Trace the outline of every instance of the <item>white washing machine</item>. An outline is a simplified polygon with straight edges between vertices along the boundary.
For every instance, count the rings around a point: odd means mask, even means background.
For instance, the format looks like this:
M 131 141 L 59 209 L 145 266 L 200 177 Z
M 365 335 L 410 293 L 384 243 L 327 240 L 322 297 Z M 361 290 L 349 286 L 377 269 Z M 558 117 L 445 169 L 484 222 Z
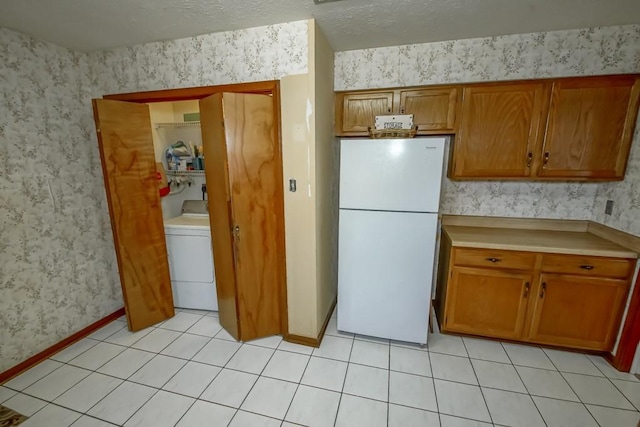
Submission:
M 183 203 L 182 215 L 164 221 L 165 233 L 174 302 L 175 307 L 218 311 L 210 227 L 207 201 L 187 200 Z

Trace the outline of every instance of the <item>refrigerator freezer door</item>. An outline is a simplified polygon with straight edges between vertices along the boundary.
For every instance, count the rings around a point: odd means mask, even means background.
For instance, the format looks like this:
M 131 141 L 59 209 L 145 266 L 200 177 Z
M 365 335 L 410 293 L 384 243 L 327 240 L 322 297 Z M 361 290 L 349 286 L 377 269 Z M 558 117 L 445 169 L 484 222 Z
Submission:
M 375 211 L 340 210 L 339 238 L 338 307 L 338 330 L 377 337 L 424 344 L 427 338 L 437 222 L 437 214 Z
M 341 140 L 340 191 L 340 208 L 374 210 L 384 210 L 418 212 L 438 212 L 445 142 L 445 137 L 408 139 L 357 139 Z

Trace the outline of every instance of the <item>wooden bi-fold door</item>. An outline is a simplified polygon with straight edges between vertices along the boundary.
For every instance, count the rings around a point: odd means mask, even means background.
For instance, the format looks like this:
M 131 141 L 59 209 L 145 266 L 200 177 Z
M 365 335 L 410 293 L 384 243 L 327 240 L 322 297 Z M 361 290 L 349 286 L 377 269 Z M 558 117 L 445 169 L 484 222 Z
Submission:
M 281 333 L 281 291 L 285 278 L 283 199 L 281 153 L 276 131 L 277 121 L 272 97 L 267 95 L 239 93 L 219 93 L 200 100 L 200 110 L 205 160 L 205 171 L 210 193 L 210 219 L 213 243 L 220 319 L 221 325 L 235 338 L 244 341 Z
M 156 174 L 156 166 L 148 105 L 111 100 L 93 99 L 93 107 L 108 204 L 119 272 L 129 329 L 135 332 L 174 316 L 174 310 L 161 207 Z

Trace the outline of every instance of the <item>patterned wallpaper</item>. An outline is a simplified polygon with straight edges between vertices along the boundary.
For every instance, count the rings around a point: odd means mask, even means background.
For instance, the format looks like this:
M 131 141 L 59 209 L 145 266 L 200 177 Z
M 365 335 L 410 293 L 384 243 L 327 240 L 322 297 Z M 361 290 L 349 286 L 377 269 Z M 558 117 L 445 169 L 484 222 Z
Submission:
M 0 170 L 0 372 L 7 369 L 121 307 L 122 302 L 97 143 L 91 136 L 93 126 L 88 88 L 88 65 L 84 56 L 0 27 Z
M 90 98 L 112 93 L 266 80 L 307 72 L 307 21 L 297 22 L 149 44 L 90 54 L 76 53 L 0 27 L 0 183 L 0 293 L 0 371 L 5 370 L 122 306 L 122 302 L 90 103 Z M 338 53 L 335 58 L 335 82 L 337 90 L 466 81 L 513 79 L 546 76 L 634 72 L 640 71 L 640 25 L 382 48 Z M 613 197 L 618 205 L 608 223 L 640 234 L 637 186 L 640 181 L 640 150 L 637 132 L 626 182 L 615 184 L 445 183 L 443 212 L 475 214 L 591 218 L 594 204 Z
M 338 52 L 335 59 L 335 90 L 360 89 L 465 82 L 508 80 L 547 77 L 640 72 L 640 25 L 599 28 L 473 39 Z M 456 182 L 444 179 L 441 212 L 454 214 L 589 219 L 594 218 L 594 201 L 610 197 L 621 199 L 616 209 L 618 214 L 607 221 L 611 226 L 640 234 L 640 224 L 632 219 L 640 217 L 640 208 L 628 209 L 639 197 L 636 183 L 640 182 L 640 167 L 630 165 L 624 184 L 611 184 L 600 186 L 594 183 L 582 184 L 574 183 Z M 634 159 L 640 159 L 640 140 L 637 133 L 634 142 Z M 634 190 L 635 197 L 630 197 L 628 192 Z M 605 205 L 597 201 L 596 208 Z
M 0 373 L 123 306 L 90 99 L 113 93 L 278 79 L 284 75 L 305 73 L 307 69 L 307 20 L 290 23 L 208 35 L 89 54 L 76 53 L 0 27 L 0 163 L 0 261 Z
M 595 214 L 595 220 L 599 222 L 626 232 L 640 236 L 640 115 L 636 124 L 634 136 L 634 145 L 632 146 L 624 181 L 612 183 L 604 183 L 599 186 L 594 206 Z M 606 200 L 614 200 L 614 205 L 612 215 L 604 215 Z
M 213 85 L 280 79 L 284 75 L 307 73 L 308 57 L 307 20 L 288 23 L 206 35 L 170 41 L 153 43 L 88 54 L 91 83 L 96 97 L 105 94 Z

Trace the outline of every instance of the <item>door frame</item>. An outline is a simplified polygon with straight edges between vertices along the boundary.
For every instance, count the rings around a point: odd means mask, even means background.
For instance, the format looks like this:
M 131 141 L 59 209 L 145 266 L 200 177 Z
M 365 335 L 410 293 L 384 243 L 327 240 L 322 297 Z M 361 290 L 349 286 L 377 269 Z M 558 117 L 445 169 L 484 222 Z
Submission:
M 624 372 L 630 372 L 636 351 L 640 342 L 640 272 L 633 288 L 633 292 L 629 301 L 626 318 L 618 331 L 622 330 L 615 355 L 611 352 L 606 354 L 605 357 L 617 370 Z
M 282 228 L 283 232 L 276 243 L 279 247 L 279 253 L 286 254 L 284 230 L 284 182 L 282 166 L 281 112 L 280 107 L 280 82 L 275 80 L 255 82 L 174 89 L 170 89 L 103 95 L 103 99 L 140 103 L 172 102 L 190 100 L 199 100 L 214 94 L 225 92 L 263 94 L 272 96 L 274 107 L 275 136 L 279 152 L 277 158 L 279 175 L 277 178 L 281 181 L 279 196 L 282 201 L 280 211 L 275 214 L 282 219 Z M 279 290 L 281 334 L 286 341 L 289 337 L 288 318 L 286 270 L 286 259 L 283 258 L 279 267 L 281 280 Z

